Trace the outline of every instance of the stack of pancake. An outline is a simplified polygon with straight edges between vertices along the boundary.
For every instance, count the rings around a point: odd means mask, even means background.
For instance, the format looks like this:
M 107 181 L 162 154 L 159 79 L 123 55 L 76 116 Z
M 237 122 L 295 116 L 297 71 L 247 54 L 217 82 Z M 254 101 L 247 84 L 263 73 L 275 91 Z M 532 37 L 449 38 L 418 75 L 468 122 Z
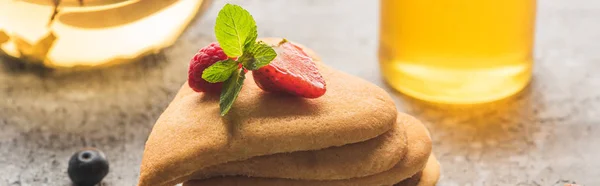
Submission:
M 307 99 L 281 94 L 264 92 L 254 84 L 251 74 L 246 76 L 244 87 L 229 113 L 222 118 L 219 114 L 219 95 L 196 93 L 185 84 L 158 120 L 147 141 L 141 167 L 139 186 L 168 186 L 181 183 L 185 186 L 216 185 L 272 186 L 277 185 L 335 186 L 340 185 L 372 186 L 391 185 L 435 185 L 439 177 L 439 164 L 431 152 L 431 140 L 427 130 L 416 118 L 397 112 L 394 102 L 386 92 L 378 87 L 361 79 L 333 69 L 323 64 L 312 51 L 304 47 L 305 51 L 314 59 L 327 84 L 327 93 L 318 99 Z M 262 39 L 268 43 L 276 43 L 280 39 Z

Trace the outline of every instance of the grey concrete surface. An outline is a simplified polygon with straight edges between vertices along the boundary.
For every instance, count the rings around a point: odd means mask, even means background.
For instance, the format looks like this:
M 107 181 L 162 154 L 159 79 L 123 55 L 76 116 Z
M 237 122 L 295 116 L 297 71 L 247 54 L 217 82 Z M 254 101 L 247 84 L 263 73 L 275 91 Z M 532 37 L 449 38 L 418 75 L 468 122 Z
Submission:
M 356 0 L 300 0 L 288 1 L 266 0 L 227 1 L 238 4 L 250 10 L 257 21 L 260 36 L 283 36 L 306 45 L 320 53 L 326 63 L 339 69 L 366 79 L 380 85 L 394 94 L 399 110 L 415 115 L 429 127 L 434 141 L 434 151 L 440 159 L 443 169 L 440 186 L 469 185 L 522 185 L 543 186 L 573 183 L 590 186 L 600 185 L 600 140 L 600 1 L 590 0 L 569 1 L 559 0 L 539 0 L 536 42 L 535 73 L 532 84 L 518 95 L 495 103 L 469 106 L 454 106 L 429 104 L 395 93 L 380 79 L 377 58 L 378 1 Z M 188 60 L 197 49 L 213 41 L 212 26 L 218 10 L 225 2 L 217 1 L 203 17 L 196 20 L 175 45 L 156 55 L 149 56 L 137 62 L 107 68 L 75 72 L 56 72 L 29 66 L 5 59 L 0 60 L 0 185 L 17 186 L 71 185 L 66 174 L 68 157 L 76 150 L 89 145 L 103 149 L 111 163 L 111 170 L 103 184 L 109 186 L 136 185 L 144 142 L 154 122 L 185 80 Z

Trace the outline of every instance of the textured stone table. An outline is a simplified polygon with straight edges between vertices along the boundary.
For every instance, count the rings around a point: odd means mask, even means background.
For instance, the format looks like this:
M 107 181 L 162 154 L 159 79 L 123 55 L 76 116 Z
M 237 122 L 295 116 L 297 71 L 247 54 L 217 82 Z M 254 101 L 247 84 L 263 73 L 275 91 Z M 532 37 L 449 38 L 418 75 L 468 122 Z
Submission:
M 600 1 L 590 0 L 569 1 L 555 0 L 540 0 L 537 31 L 535 77 L 530 86 L 517 96 L 494 103 L 470 106 L 453 106 L 430 104 L 406 97 L 394 92 L 382 82 L 378 71 L 377 58 L 378 2 L 363 0 L 329 0 L 325 1 L 307 0 L 282 1 L 272 0 L 230 1 L 242 5 L 251 11 L 258 23 L 260 36 L 283 36 L 311 47 L 321 54 L 325 62 L 332 66 L 380 85 L 395 95 L 399 110 L 407 112 L 421 119 L 430 128 L 434 142 L 434 150 L 443 165 L 443 175 L 439 185 L 525 185 L 544 186 L 574 183 L 591 186 L 600 185 L 600 148 L 600 28 Z M 154 122 L 185 80 L 188 60 L 197 49 L 213 40 L 212 29 L 217 11 L 225 2 L 217 1 L 204 17 L 197 19 L 176 44 L 157 55 L 149 56 L 137 62 L 113 67 L 82 72 L 59 73 L 24 65 L 5 59 L 0 63 L 0 186 L 33 185 L 69 185 L 66 169 L 69 155 L 81 147 L 94 146 L 104 150 L 111 162 L 111 171 L 104 181 L 105 185 L 116 186 L 136 185 L 144 142 Z

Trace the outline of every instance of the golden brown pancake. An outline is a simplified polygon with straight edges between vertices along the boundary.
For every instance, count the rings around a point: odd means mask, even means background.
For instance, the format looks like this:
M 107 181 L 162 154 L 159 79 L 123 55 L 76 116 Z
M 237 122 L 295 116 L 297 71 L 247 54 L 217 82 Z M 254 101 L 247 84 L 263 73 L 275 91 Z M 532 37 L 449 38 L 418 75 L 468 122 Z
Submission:
M 322 97 L 315 99 L 307 99 L 291 96 L 266 92 L 259 89 L 254 82 L 251 74 L 247 74 L 243 89 L 228 114 L 224 118 L 219 115 L 218 95 L 199 93 L 193 91 L 185 84 L 178 93 L 162 115 L 158 119 L 147 141 L 142 161 L 139 186 L 154 186 L 173 185 L 190 179 L 195 171 L 227 162 L 245 160 L 253 157 L 288 152 L 316 150 L 360 142 L 379 136 L 392 128 L 396 122 L 397 113 L 394 102 L 384 90 L 366 81 L 325 66 L 311 51 L 311 55 L 314 59 L 327 84 L 327 92 Z M 267 42 L 278 42 L 278 39 L 266 39 Z
M 431 155 L 424 169 L 420 172 L 414 175 L 410 178 L 403 181 L 395 185 L 396 186 L 435 186 L 440 176 L 440 167 L 439 163 L 435 157 L 434 155 Z
M 404 180 L 399 183 L 398 183 L 393 186 L 416 186 L 418 185 L 421 178 L 423 172 L 421 171 L 417 173 L 409 178 L 408 178 Z
M 195 180 L 184 183 L 183 186 L 208 186 L 212 185 L 227 186 L 277 186 L 281 185 L 292 186 L 370 186 L 393 185 L 407 179 L 423 170 L 430 157 L 431 147 L 431 140 L 427 129 L 416 119 L 410 117 L 411 121 L 406 122 L 406 130 L 408 139 L 407 144 L 408 149 L 402 160 L 389 170 L 370 176 L 339 180 L 299 180 L 275 178 L 263 178 L 240 176 L 231 176 L 217 177 L 201 180 Z M 435 159 L 431 160 L 436 162 Z
M 440 178 L 441 170 L 440 164 L 437 159 L 433 156 L 432 156 L 423 171 L 422 176 L 417 186 L 435 186 Z
M 200 179 L 217 176 L 232 175 L 243 175 L 253 177 L 284 178 L 295 179 L 318 180 L 327 180 L 346 179 L 367 176 L 382 172 L 390 169 L 394 166 L 404 157 L 406 150 L 406 141 L 405 122 L 414 121 L 411 116 L 399 113 L 397 124 L 389 131 L 375 138 L 362 142 L 312 151 L 302 151 L 254 157 L 247 160 L 227 163 L 200 170 L 194 174 L 193 179 Z

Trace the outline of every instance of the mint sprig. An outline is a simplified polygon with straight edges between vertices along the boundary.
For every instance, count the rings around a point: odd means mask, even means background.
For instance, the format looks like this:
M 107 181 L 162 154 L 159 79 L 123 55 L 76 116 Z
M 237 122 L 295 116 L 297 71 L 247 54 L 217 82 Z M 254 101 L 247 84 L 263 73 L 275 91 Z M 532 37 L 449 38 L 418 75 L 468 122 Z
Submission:
M 224 52 L 230 59 L 219 61 L 209 67 L 203 71 L 202 79 L 212 83 L 224 82 L 220 96 L 220 115 L 223 116 L 227 114 L 241 90 L 245 79 L 246 70 L 257 70 L 264 66 L 268 65 L 277 55 L 274 49 L 270 46 L 262 42 L 255 42 L 258 36 L 256 23 L 250 13 L 238 5 L 226 4 L 219 12 L 216 20 L 215 29 L 215 34 L 216 38 Z M 238 69 L 241 63 L 242 68 Z M 237 57 L 237 60 L 232 59 Z
M 215 28 L 215 31 L 216 38 L 227 56 L 232 57 L 241 56 L 246 48 L 253 44 L 257 37 L 257 29 L 255 21 L 248 11 L 237 5 L 227 4 L 219 11 L 216 21 Z

